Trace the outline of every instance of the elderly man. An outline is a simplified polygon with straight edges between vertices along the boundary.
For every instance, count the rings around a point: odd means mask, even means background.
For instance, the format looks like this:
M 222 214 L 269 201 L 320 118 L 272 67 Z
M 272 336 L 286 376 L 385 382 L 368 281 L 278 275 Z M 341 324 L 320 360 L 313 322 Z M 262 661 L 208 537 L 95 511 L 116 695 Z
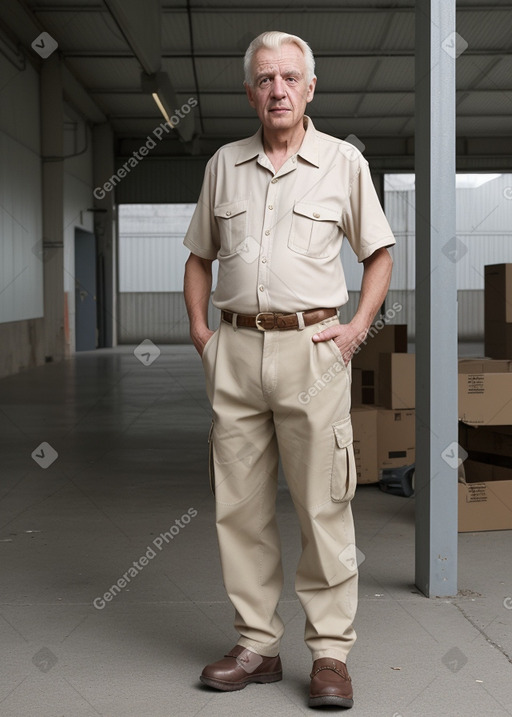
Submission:
M 395 242 L 375 192 L 366 160 L 351 144 L 317 131 L 305 110 L 315 91 L 314 59 L 310 47 L 299 37 L 280 32 L 265 32 L 251 43 L 245 55 L 245 88 L 250 105 L 255 109 L 262 126 L 253 137 L 223 146 L 208 163 L 200 198 L 183 244 L 191 251 L 185 271 L 185 294 L 193 342 L 202 358 L 214 418 L 210 435 L 210 478 L 216 501 L 216 521 L 224 583 L 236 614 L 237 645 L 222 659 L 204 668 L 200 681 L 223 691 L 239 690 L 251 683 L 268 683 L 283 679 L 278 647 L 285 627 L 276 609 L 284 583 L 275 510 L 279 454 L 302 531 L 302 552 L 296 575 L 296 591 L 306 616 L 305 639 L 313 658 L 309 705 L 352 707 L 353 695 L 345 660 L 355 640 L 353 624 L 357 602 L 357 571 L 351 503 L 356 484 L 350 413 L 351 356 L 364 337 L 389 288 L 392 262 L 387 249 Z M 339 253 L 345 236 L 364 268 L 359 306 L 350 323 L 340 324 L 336 309 L 349 300 Z M 214 259 L 219 261 L 218 283 L 212 301 L 221 311 L 220 329 L 212 333 L 207 324 L 207 311 Z

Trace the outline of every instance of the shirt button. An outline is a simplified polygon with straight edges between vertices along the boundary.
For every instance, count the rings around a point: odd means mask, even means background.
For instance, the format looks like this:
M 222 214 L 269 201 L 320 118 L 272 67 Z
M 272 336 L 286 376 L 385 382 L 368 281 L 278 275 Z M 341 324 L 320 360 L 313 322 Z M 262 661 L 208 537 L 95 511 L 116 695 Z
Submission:
M 230 216 L 231 215 L 231 211 L 226 211 L 226 216 Z
M 271 210 L 273 210 L 273 205 L 268 205 L 268 209 Z
M 264 291 L 264 287 L 265 286 L 261 285 L 258 287 L 260 292 Z
M 266 263 L 267 262 L 267 258 L 265 257 L 262 258 L 262 263 Z
M 273 178 L 271 181 L 272 184 L 274 184 L 278 182 L 278 178 Z
M 265 233 L 266 236 L 269 236 L 270 234 L 270 230 L 266 230 Z
M 314 218 L 320 218 L 320 214 L 316 212 L 313 213 Z

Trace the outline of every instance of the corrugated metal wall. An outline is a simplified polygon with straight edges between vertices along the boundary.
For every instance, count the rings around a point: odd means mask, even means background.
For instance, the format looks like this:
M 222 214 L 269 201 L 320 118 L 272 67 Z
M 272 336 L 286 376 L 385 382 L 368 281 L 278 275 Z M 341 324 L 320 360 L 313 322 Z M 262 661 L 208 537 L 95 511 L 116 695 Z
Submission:
M 484 329 L 484 266 L 488 264 L 512 262 L 512 174 L 503 174 L 493 180 L 472 188 L 459 186 L 456 193 L 457 209 L 457 241 L 447 246 L 447 260 L 456 261 L 459 336 L 461 340 L 482 341 Z M 394 265 L 390 296 L 395 295 L 404 306 L 404 317 L 409 328 L 409 337 L 414 337 L 415 328 L 414 305 L 415 258 L 415 194 L 413 190 L 401 191 L 387 191 L 385 195 L 386 214 L 397 239 L 397 245 L 393 252 Z M 461 176 L 461 184 L 470 182 Z
M 168 343 L 189 341 L 188 322 L 183 297 L 183 269 L 188 253 L 182 243 L 194 205 L 190 202 L 179 207 L 138 205 L 120 209 L 120 341 L 126 343 L 139 342 L 145 338 Z M 512 262 L 512 197 L 512 175 L 507 174 L 474 188 L 458 188 L 457 193 L 457 240 L 454 253 L 450 253 L 451 246 L 447 246 L 447 259 L 456 261 L 458 297 L 459 336 L 462 340 L 483 341 L 483 309 L 484 265 L 492 263 Z M 407 323 L 410 341 L 415 339 L 415 199 L 414 190 L 385 191 L 386 213 L 398 243 L 393 250 L 394 268 L 391 285 L 386 301 L 386 308 L 400 305 L 390 323 Z M 346 241 L 342 249 L 342 259 L 349 290 L 349 302 L 341 311 L 342 320 L 349 320 L 357 308 L 363 266 L 358 263 Z M 213 326 L 218 320 L 218 312 L 212 310 Z M 171 193 L 171 184 L 166 184 L 168 176 L 164 183 Z
M 146 339 L 150 339 L 157 344 L 173 344 L 190 342 L 188 317 L 182 292 L 163 292 L 147 293 L 139 292 L 137 293 L 123 293 L 119 294 L 118 311 L 119 322 L 118 331 L 120 343 L 137 344 Z M 218 327 L 220 312 L 209 303 L 209 327 L 214 328 Z
M 0 209 L 0 323 L 19 321 L 43 316 L 42 206 L 39 110 L 39 78 L 37 72 L 27 63 L 26 71 L 20 73 L 0 54 L 0 75 L 2 79 L 2 110 L 0 114 L 0 194 L 2 198 Z

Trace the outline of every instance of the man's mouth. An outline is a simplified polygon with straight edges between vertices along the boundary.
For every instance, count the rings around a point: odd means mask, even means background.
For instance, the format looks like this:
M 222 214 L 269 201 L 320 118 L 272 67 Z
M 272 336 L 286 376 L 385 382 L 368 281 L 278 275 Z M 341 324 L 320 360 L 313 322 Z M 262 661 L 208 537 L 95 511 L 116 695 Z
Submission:
M 290 111 L 290 109 L 285 107 L 274 107 L 269 109 L 270 112 L 286 112 Z

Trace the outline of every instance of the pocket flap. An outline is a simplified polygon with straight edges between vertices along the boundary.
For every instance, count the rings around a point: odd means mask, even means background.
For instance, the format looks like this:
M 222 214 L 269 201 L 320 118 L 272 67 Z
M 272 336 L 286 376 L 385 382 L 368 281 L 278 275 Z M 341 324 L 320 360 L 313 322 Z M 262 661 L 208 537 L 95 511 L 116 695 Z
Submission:
M 244 199 L 233 202 L 226 203 L 218 205 L 214 208 L 214 216 L 228 219 L 246 211 L 247 210 L 248 200 Z
M 341 217 L 341 212 L 338 210 L 321 206 L 315 204 L 304 202 L 297 202 L 294 206 L 293 211 L 297 214 L 307 217 L 315 221 L 329 221 L 338 222 Z
M 349 416 L 333 424 L 333 428 L 338 448 L 345 448 L 353 443 L 353 432 L 352 428 L 351 417 Z

